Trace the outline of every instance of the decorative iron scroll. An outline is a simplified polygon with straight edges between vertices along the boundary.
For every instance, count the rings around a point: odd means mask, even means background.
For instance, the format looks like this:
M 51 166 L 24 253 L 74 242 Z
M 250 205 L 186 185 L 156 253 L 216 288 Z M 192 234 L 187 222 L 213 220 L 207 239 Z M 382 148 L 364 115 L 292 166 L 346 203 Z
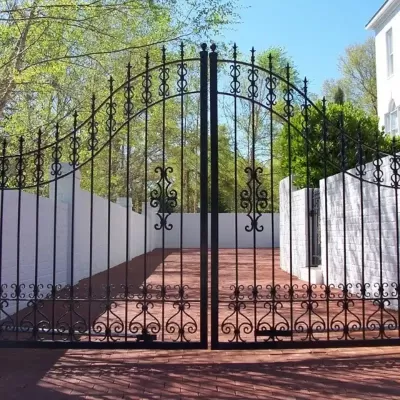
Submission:
M 176 285 L 174 288 L 178 290 L 178 294 L 174 297 L 178 300 L 173 302 L 173 309 L 177 311 L 168 319 L 165 326 L 166 332 L 175 336 L 171 339 L 175 342 L 180 341 L 188 342 L 191 340 L 185 336 L 188 334 L 192 334 L 196 333 L 198 329 L 196 320 L 187 312 L 191 307 L 190 301 L 188 299 L 187 291 L 190 287 L 187 285 Z
M 235 94 L 240 94 L 241 91 L 239 78 L 240 76 L 240 65 L 238 65 L 236 61 L 237 59 L 237 48 L 236 43 L 233 48 L 233 53 L 234 63 L 230 65 L 230 75 L 232 79 L 230 83 L 230 93 Z
M 167 222 L 168 217 L 170 216 L 173 210 L 177 205 L 177 191 L 171 188 L 172 183 L 169 178 L 167 174 L 173 172 L 173 167 L 167 167 L 164 169 L 161 167 L 156 167 L 155 172 L 161 174 L 157 183 L 157 188 L 151 191 L 150 196 L 150 205 L 154 208 L 158 208 L 157 215 L 160 221 L 153 227 L 157 230 L 165 229 L 166 230 L 170 230 L 174 227 L 172 224 Z
M 247 189 L 243 189 L 240 194 L 241 207 L 248 210 L 247 215 L 250 219 L 251 223 L 244 228 L 248 232 L 255 230 L 260 233 L 264 230 L 264 226 L 259 224 L 259 220 L 262 215 L 262 212 L 265 211 L 268 205 L 268 198 L 267 191 L 262 188 L 262 183 L 259 176 L 262 174 L 263 170 L 260 166 L 254 169 L 250 167 L 246 167 L 244 172 L 248 175 L 249 179 L 247 183 Z
M 246 302 L 244 299 L 244 295 L 243 293 L 244 289 L 244 285 L 231 285 L 229 289 L 233 292 L 230 296 L 231 302 L 227 305 L 230 312 L 225 319 L 221 322 L 221 332 L 226 335 L 230 335 L 229 342 L 239 341 L 244 342 L 247 340 L 241 335 L 250 335 L 253 331 L 253 324 L 248 316 L 245 315 L 244 310 L 246 310 Z
M 138 300 L 136 303 L 136 308 L 140 310 L 139 313 L 134 316 L 129 323 L 127 328 L 131 334 L 138 335 L 145 341 L 149 341 L 153 335 L 155 335 L 161 331 L 162 325 L 159 320 L 155 315 L 153 310 L 156 304 L 153 301 L 153 296 L 152 292 L 154 288 L 152 284 L 143 284 L 140 288 L 141 292 L 138 296 Z

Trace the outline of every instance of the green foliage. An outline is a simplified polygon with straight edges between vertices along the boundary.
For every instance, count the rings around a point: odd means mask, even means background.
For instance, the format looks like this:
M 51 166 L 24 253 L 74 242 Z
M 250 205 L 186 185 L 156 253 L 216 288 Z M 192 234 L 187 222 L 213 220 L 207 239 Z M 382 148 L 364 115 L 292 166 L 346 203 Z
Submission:
M 345 101 L 345 97 L 343 89 L 339 86 L 338 86 L 334 94 L 334 103 L 339 105 L 343 105 Z
M 338 87 L 340 86 L 344 92 L 346 101 L 350 101 L 356 106 L 363 109 L 368 112 L 373 114 L 377 114 L 377 98 L 376 75 L 376 67 L 375 44 L 374 38 L 368 38 L 364 43 L 352 45 L 346 48 L 344 53 L 339 59 L 338 67 L 341 77 L 337 80 L 329 80 L 325 81 L 323 89 L 324 94 L 329 101 L 334 101 L 334 97 Z
M 332 103 L 327 105 L 326 118 L 326 141 L 323 140 L 324 124 L 324 119 L 321 112 L 309 107 L 309 116 L 308 133 L 304 126 L 304 117 L 298 110 L 291 121 L 290 129 L 286 124 L 282 129 L 277 139 L 276 147 L 280 157 L 282 175 L 289 175 L 289 151 L 291 159 L 291 172 L 294 176 L 294 184 L 299 188 L 319 186 L 319 180 L 343 171 L 343 166 L 347 169 L 354 168 L 357 164 L 358 135 L 360 131 L 364 162 L 372 161 L 376 156 L 376 147 L 383 151 L 390 151 L 390 139 L 379 130 L 377 117 L 369 115 L 363 110 L 347 102 L 342 105 Z M 317 109 L 322 110 L 322 102 L 317 102 Z M 344 147 L 345 161 L 343 165 L 342 149 Z M 289 134 L 290 132 L 291 146 L 289 150 Z
M 236 0 L 154 0 L 150 1 L 136 0 L 102 0 L 98 1 L 78 0 L 18 0 L 10 2 L 2 0 L 0 4 L 0 45 L 2 50 L 0 56 L 0 131 L 16 136 L 34 137 L 39 127 L 49 134 L 57 121 L 70 126 L 72 112 L 77 108 L 81 115 L 88 115 L 92 92 L 101 100 L 107 98 L 107 77 L 112 74 L 117 82 L 124 82 L 125 66 L 130 61 L 136 72 L 143 70 L 145 50 L 149 50 L 152 58 L 160 60 L 159 48 L 163 45 L 183 39 L 190 43 L 205 39 L 236 19 Z

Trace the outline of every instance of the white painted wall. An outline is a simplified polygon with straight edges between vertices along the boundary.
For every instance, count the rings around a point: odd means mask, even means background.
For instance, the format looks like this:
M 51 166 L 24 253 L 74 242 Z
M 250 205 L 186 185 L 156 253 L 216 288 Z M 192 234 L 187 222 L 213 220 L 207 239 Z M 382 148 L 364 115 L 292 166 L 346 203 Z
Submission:
M 389 110 L 389 104 L 392 98 L 395 102 L 396 106 L 400 106 L 400 0 L 391 1 L 392 4 L 385 11 L 381 18 L 378 20 L 377 24 L 372 27 L 375 32 L 376 61 L 377 75 L 378 114 L 380 120 L 380 126 L 385 124 L 384 116 Z M 386 40 L 386 32 L 392 27 L 393 35 L 394 59 L 394 74 L 388 78 L 387 67 Z
M 26 299 L 29 300 L 28 293 L 32 293 L 31 285 L 35 283 L 36 247 L 36 195 L 22 192 L 21 197 L 19 271 L 19 282 Z M 11 285 L 17 283 L 17 247 L 18 191 L 4 191 L 3 233 L 1 269 L 2 273 L 1 280 L 7 298 L 11 298 L 14 291 Z M 49 291 L 47 286 L 53 282 L 53 270 L 54 210 L 54 202 L 50 199 L 41 197 L 39 203 L 39 230 L 37 267 L 38 273 L 38 284 L 43 286 L 41 292 L 46 295 Z M 68 205 L 60 202 L 57 205 L 57 218 L 56 239 L 57 243 L 56 260 L 56 272 L 55 276 L 56 284 L 65 285 L 67 281 L 67 274 L 70 252 L 66 245 L 69 241 L 70 233 L 69 219 L 70 215 Z M 10 302 L 6 312 L 13 313 L 16 308 L 16 302 Z M 26 301 L 20 301 L 20 308 L 25 307 Z
M 263 232 L 256 232 L 256 248 L 262 248 L 279 247 L 279 242 L 280 238 L 279 233 L 279 213 L 273 214 L 263 214 L 259 220 L 259 225 L 264 227 Z M 182 213 L 183 227 L 183 248 L 200 248 L 200 214 L 192 214 Z M 235 213 L 224 213 L 219 215 L 219 248 L 235 248 Z M 245 228 L 251 222 L 246 213 L 237 214 L 238 248 L 252 248 L 254 244 L 253 232 L 247 232 Z M 171 214 L 168 218 L 168 222 L 173 225 L 172 230 L 165 232 L 165 247 L 170 248 L 180 248 L 180 234 L 181 214 Z M 208 239 L 209 247 L 211 244 L 211 216 L 209 213 L 208 218 L 209 229 L 208 234 Z M 157 244 L 161 248 L 161 234 L 159 234 Z M 274 223 L 274 236 L 272 236 L 272 215 Z
M 71 272 L 71 251 L 72 211 L 72 175 L 65 176 L 58 181 L 57 193 L 56 264 L 55 284 L 62 286 L 74 283 L 90 275 L 90 193 L 80 189 L 80 172 L 77 170 L 75 180 L 73 266 L 74 275 L 72 281 Z M 31 285 L 35 283 L 36 213 L 36 196 L 22 191 L 20 213 L 21 228 L 20 241 L 20 284 L 24 286 L 25 299 L 29 300 L 28 293 L 33 293 Z M 17 283 L 17 231 L 18 209 L 18 191 L 4 191 L 3 242 L 1 268 L 2 274 L 1 283 L 5 285 L 6 298 L 12 298 L 13 289 L 11 285 Z M 54 227 L 54 185 L 50 186 L 50 198 L 39 197 L 39 215 L 38 284 L 43 286 L 40 291 L 44 296 L 51 292 L 48 286 L 53 283 Z M 108 266 L 108 201 L 94 194 L 93 199 L 93 250 L 92 273 L 95 274 L 106 270 Z M 114 203 L 110 203 L 110 268 L 126 261 L 126 201 L 122 201 L 123 206 Z M 130 210 L 129 259 L 133 258 L 144 253 L 144 236 L 145 216 Z M 157 232 L 153 229 L 155 221 L 154 210 L 149 206 L 147 220 L 148 233 L 147 252 L 155 249 Z M 10 303 L 7 308 L 7 313 L 13 313 L 16 309 L 16 303 Z M 63 174 L 67 173 L 70 167 L 63 163 Z M 20 308 L 26 307 L 26 301 L 20 300 Z
M 110 239 L 108 239 L 108 200 L 97 196 L 93 195 L 93 226 L 91 231 L 90 222 L 91 200 L 90 193 L 80 188 L 80 172 L 76 171 L 74 179 L 72 173 L 58 180 L 57 192 L 56 265 L 55 283 L 62 286 L 74 284 L 89 276 L 90 268 L 90 231 L 93 236 L 93 245 L 92 274 L 96 274 L 126 261 L 126 199 L 119 199 L 118 204 L 110 203 Z M 5 290 L 5 297 L 11 298 L 13 291 L 11 285 L 17 283 L 17 241 L 18 191 L 4 191 L 3 241 L 1 267 L 2 274 L 1 281 Z M 25 286 L 26 300 L 33 289 L 30 285 L 35 284 L 36 208 L 36 196 L 29 193 L 21 192 L 21 201 L 20 268 L 19 281 Z M 51 292 L 48 286 L 53 283 L 54 213 L 55 195 L 54 184 L 50 184 L 50 198 L 39 197 L 39 215 L 38 284 L 43 285 L 41 292 L 44 296 Z M 130 211 L 128 215 L 129 221 L 129 259 L 151 251 L 162 245 L 162 231 L 153 228 L 159 221 L 156 210 L 147 204 L 147 216 Z M 200 214 L 183 214 L 183 248 L 200 248 Z M 272 237 L 271 213 L 260 217 L 260 224 L 264 226 L 263 232 L 257 232 L 256 239 L 257 247 L 279 247 L 279 214 L 274 214 L 275 229 L 274 242 Z M 220 248 L 235 248 L 235 237 L 234 232 L 235 214 L 220 214 Z M 180 248 L 180 214 L 171 214 L 167 220 L 174 225 L 171 231 L 165 231 L 165 248 Z M 239 248 L 253 247 L 253 233 L 245 232 L 245 227 L 250 221 L 246 214 L 237 214 L 238 222 Z M 70 172 L 69 164 L 62 164 L 63 174 Z M 15 312 L 15 304 L 8 304 L 7 313 Z M 72 180 L 75 179 L 75 192 L 74 203 L 72 196 Z M 73 213 L 74 214 L 74 243 L 71 240 Z M 146 249 L 144 239 L 145 225 L 147 223 L 147 240 Z M 20 309 L 26 306 L 26 301 L 20 301 Z M 108 249 L 110 249 L 110 259 L 108 263 Z M 72 265 L 74 274 L 71 276 Z M 73 257 L 71 250 L 73 245 Z
M 290 189 L 290 183 L 289 176 L 281 181 L 279 190 L 280 196 L 280 265 L 283 270 L 289 272 L 292 265 L 292 275 L 299 277 L 301 276 L 301 270 L 310 265 L 309 260 L 311 256 L 311 242 L 308 236 L 309 225 L 311 231 L 311 220 L 308 212 L 310 207 L 307 207 L 307 199 L 311 207 L 312 195 L 311 189 L 304 189 L 298 190 L 292 185 Z M 291 208 L 292 219 L 290 225 L 290 210 Z M 290 242 L 290 229 L 292 233 L 292 237 Z M 290 249 L 292 252 L 292 257 L 290 257 Z M 289 195 L 291 188 L 291 200 Z M 307 250 L 310 245 L 310 252 Z

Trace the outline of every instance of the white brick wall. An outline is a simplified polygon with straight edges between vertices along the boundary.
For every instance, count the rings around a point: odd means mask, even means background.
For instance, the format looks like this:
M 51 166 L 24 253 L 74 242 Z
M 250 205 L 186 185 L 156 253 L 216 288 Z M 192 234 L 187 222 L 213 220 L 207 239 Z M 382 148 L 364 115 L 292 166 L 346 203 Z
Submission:
M 346 282 L 352 286 L 348 288 L 353 292 L 359 292 L 357 285 L 362 283 L 362 273 L 364 264 L 364 282 L 369 284 L 369 292 L 371 296 L 375 295 L 380 281 L 380 265 L 382 265 L 382 282 L 386 284 L 387 296 L 392 296 L 393 286 L 398 284 L 396 224 L 396 211 L 395 207 L 396 191 L 390 187 L 380 187 L 381 205 L 380 211 L 381 221 L 381 235 L 379 236 L 378 186 L 375 182 L 373 174 L 375 170 L 373 163 L 368 163 L 366 167 L 362 191 L 355 169 L 349 170 L 345 175 L 344 186 L 341 173 L 327 178 L 325 187 L 325 180 L 320 180 L 321 250 L 321 264 L 324 283 L 337 286 Z M 307 258 L 308 235 L 307 224 L 307 189 L 298 190 L 292 189 L 292 258 L 293 274 L 298 277 L 300 268 L 308 265 Z M 289 271 L 290 262 L 289 221 L 289 177 L 280 182 L 280 210 L 281 218 L 280 227 L 281 245 L 280 256 L 282 269 Z M 391 185 L 390 157 L 385 157 L 382 164 L 383 180 L 382 185 Z M 362 242 L 361 215 L 364 219 L 364 239 Z M 381 236 L 382 259 L 380 259 L 380 251 L 379 240 Z M 362 258 L 362 245 L 364 245 L 364 262 Z M 345 198 L 343 203 L 343 186 L 345 189 Z M 361 196 L 363 196 L 363 206 L 361 207 Z M 328 206 L 325 211 L 325 198 Z M 400 205 L 400 190 L 398 194 Z
M 326 184 L 326 190 L 324 180 L 320 180 L 321 206 L 322 264 L 325 283 L 337 285 L 346 281 L 353 286 L 350 290 L 357 292 L 357 283 L 362 283 L 362 244 L 364 244 L 364 278 L 371 288 L 371 293 L 377 292 L 376 287 L 380 282 L 380 265 L 382 261 L 382 281 L 388 284 L 388 290 L 392 289 L 391 285 L 398 283 L 397 272 L 396 215 L 395 210 L 395 197 L 396 191 L 392 188 L 380 187 L 381 205 L 380 213 L 381 219 L 381 237 L 382 259 L 380 261 L 379 228 L 378 186 L 374 182 L 373 172 L 375 168 L 371 162 L 366 167 L 366 173 L 361 193 L 360 179 L 345 173 L 345 199 L 343 203 L 343 186 L 342 173 L 328 178 Z M 385 157 L 381 168 L 383 172 L 383 184 L 390 185 L 391 181 L 390 158 Z M 364 240 L 362 240 L 361 218 L 363 214 L 364 220 Z M 356 175 L 355 169 L 347 171 L 351 174 Z M 327 200 L 327 210 L 325 210 L 325 195 Z M 361 208 L 361 199 L 363 195 L 363 205 Z M 346 224 L 344 229 L 344 219 L 345 215 Z

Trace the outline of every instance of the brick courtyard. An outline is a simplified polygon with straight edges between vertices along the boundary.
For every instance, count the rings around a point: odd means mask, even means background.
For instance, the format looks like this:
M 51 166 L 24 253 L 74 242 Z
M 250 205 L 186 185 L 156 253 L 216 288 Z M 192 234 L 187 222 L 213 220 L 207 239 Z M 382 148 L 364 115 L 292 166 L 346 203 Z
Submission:
M 400 399 L 400 347 L 316 350 L 210 351 L 60 350 L 0 349 L 0 399 L 135 399 L 247 399 L 251 398 L 270 399 L 338 399 L 344 397 L 348 399 Z M 185 322 L 193 320 L 198 323 L 199 305 L 200 254 L 198 250 L 185 250 L 182 255 L 177 251 L 168 250 L 163 254 L 159 249 L 147 255 L 147 282 L 155 299 L 162 280 L 162 268 L 171 298 L 177 293 L 176 285 L 180 284 L 180 271 L 183 264 L 182 284 L 187 286 L 188 300 L 194 303 L 183 318 Z M 270 322 L 271 318 L 266 308 L 268 292 L 267 286 L 272 284 L 272 265 L 275 265 L 275 284 L 280 285 L 281 309 L 274 322 L 290 321 L 290 302 L 284 301 L 289 275 L 279 269 L 279 252 L 265 249 L 256 251 L 257 283 L 261 285 L 260 292 L 264 299 L 256 308 L 257 318 Z M 109 317 L 109 324 L 124 320 L 132 321 L 141 312 L 137 309 L 139 288 L 144 278 L 143 256 L 130 261 L 128 268 L 131 302 L 121 301 L 121 283 L 125 278 L 125 265 L 117 266 L 110 271 L 110 283 L 114 285 L 112 295 L 117 306 Z M 307 297 L 302 281 L 293 278 L 299 300 L 293 305 L 294 322 L 322 321 L 329 327 L 333 320 L 343 324 L 343 316 L 339 297 L 329 303 L 323 300 L 322 288 L 315 288 L 319 307 L 310 312 L 302 306 Z M 228 308 L 231 286 L 236 284 L 236 250 L 220 250 L 220 323 L 236 318 Z M 238 277 L 245 298 L 251 294 L 249 287 L 254 282 L 253 270 L 254 254 L 252 250 L 238 250 Z M 366 312 L 363 322 L 362 303 L 354 297 L 351 318 L 358 319 L 366 325 L 369 316 L 380 315 L 380 310 L 370 303 L 364 304 Z M 156 302 L 151 314 L 165 326 L 168 320 L 174 320 L 175 311 L 172 300 L 165 307 L 163 316 L 160 302 Z M 83 300 L 79 313 L 87 319 L 90 313 L 95 319 L 102 311 L 99 301 L 90 306 Z M 97 299 L 103 294 L 106 272 L 93 277 L 92 284 Z M 251 300 L 239 316 L 239 323 L 254 320 L 254 309 Z M 80 298 L 84 299 L 88 281 L 83 281 L 75 288 Z M 63 317 L 62 297 L 55 307 L 56 320 Z M 377 332 L 356 332 L 357 337 L 373 337 Z M 199 329 L 193 333 L 188 332 L 187 339 L 198 340 Z M 173 340 L 175 333 L 164 331 L 164 340 Z M 221 334 L 221 341 L 230 340 L 232 334 Z M 333 340 L 341 336 L 341 331 L 330 333 Z M 254 332 L 241 337 L 254 341 Z M 107 323 L 107 315 L 103 314 L 97 321 Z M 316 336 L 326 338 L 327 332 L 319 332 Z M 52 303 L 48 302 L 44 305 L 50 313 Z M 297 333 L 294 340 L 301 340 L 302 334 Z M 396 335 L 397 331 L 392 330 L 387 334 Z M 93 336 L 92 341 L 102 337 Z M 341 293 L 336 290 L 335 297 Z
M 182 351 L 105 351 L 17 350 L 1 349 L 0 354 L 0 398 L 6 400 L 46 399 L 63 400 L 94 399 L 108 400 L 125 399 L 186 399 L 265 399 L 270 400 L 305 399 L 400 399 L 400 348 L 381 348 L 349 350 L 279 351 L 242 352 Z

